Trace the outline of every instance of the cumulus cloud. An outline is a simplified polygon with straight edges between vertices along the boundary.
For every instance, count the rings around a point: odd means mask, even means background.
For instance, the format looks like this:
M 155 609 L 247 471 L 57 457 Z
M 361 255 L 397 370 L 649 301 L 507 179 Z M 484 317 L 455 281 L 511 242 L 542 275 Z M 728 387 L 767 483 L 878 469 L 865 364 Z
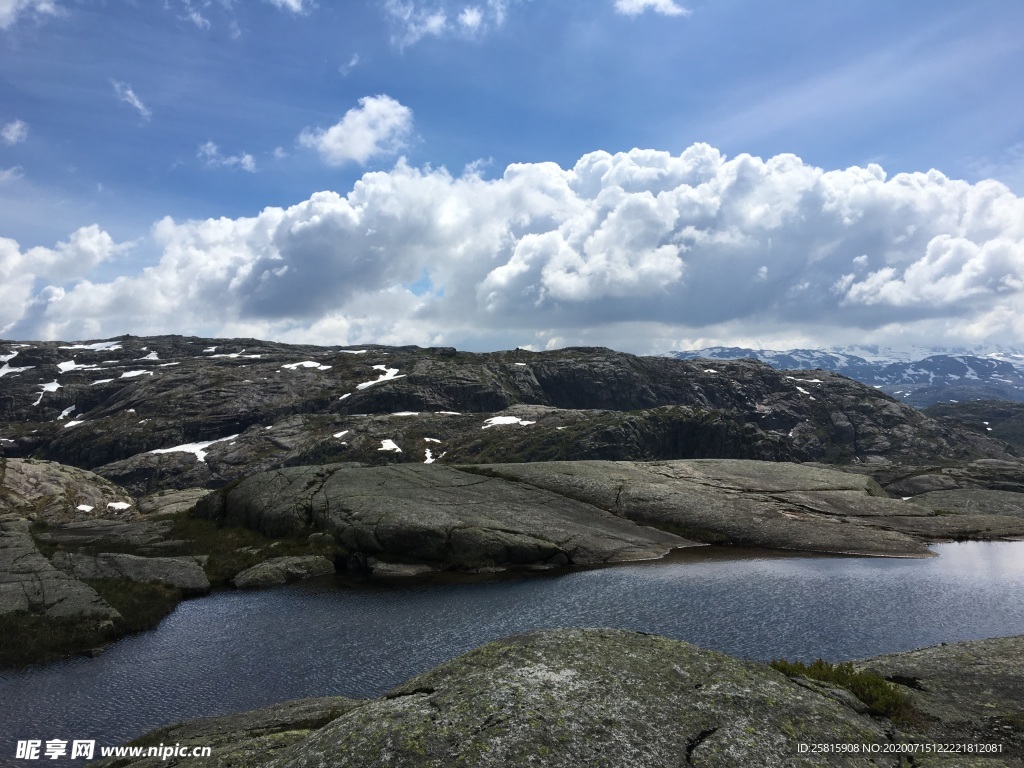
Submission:
M 94 268 L 128 248 L 130 244 L 117 244 L 110 235 L 94 225 L 77 229 L 66 241 L 58 243 L 54 248 L 36 247 L 22 251 L 17 242 L 8 238 L 0 238 L 0 333 L 6 332 L 19 321 L 24 322 L 32 313 L 32 308 L 40 302 L 41 297 L 32 295 L 38 281 L 54 281 L 62 283 L 79 280 L 89 274 Z M 45 286 L 41 292 L 42 298 L 50 300 L 63 298 L 64 292 L 56 286 Z
M 365 165 L 369 160 L 380 156 L 393 155 L 403 148 L 412 129 L 413 117 L 412 110 L 387 95 L 382 95 L 360 98 L 359 106 L 348 110 L 339 122 L 326 129 L 316 128 L 305 128 L 299 136 L 300 144 L 318 151 L 321 157 L 328 165 L 339 166 L 351 162 Z
M 221 153 L 218 145 L 210 140 L 198 147 L 197 156 L 207 167 L 222 168 L 238 168 L 251 173 L 256 172 L 256 165 L 253 156 L 244 152 L 237 155 L 226 156 Z
M 130 85 L 114 80 L 112 83 L 116 94 L 120 101 L 126 103 L 135 109 L 143 119 L 148 121 L 153 116 L 151 112 L 135 93 Z
M 59 6 L 52 0 L 0 0 L 0 29 L 7 29 L 17 22 L 20 16 L 36 15 L 34 16 L 54 15 L 59 12 Z
M 157 222 L 151 238 L 160 260 L 142 272 L 106 282 L 90 281 L 87 268 L 117 247 L 95 227 L 35 259 L 8 240 L 0 250 L 11 280 L 0 270 L 7 336 L 34 337 L 81 335 L 82 323 L 92 322 L 90 336 L 160 332 L 258 336 L 321 343 L 448 343 L 470 348 L 545 347 L 569 343 L 603 344 L 643 352 L 663 351 L 685 340 L 820 343 L 1018 343 L 1024 331 L 1024 200 L 997 182 L 966 183 L 932 172 L 889 176 L 877 165 L 825 171 L 790 155 L 727 158 L 711 146 L 698 143 L 678 155 L 652 150 L 588 153 L 567 169 L 552 163 L 513 164 L 498 178 L 410 167 L 401 159 L 392 170 L 366 173 L 345 193 L 322 191 L 289 208 L 269 208 L 250 218 Z M 70 259 L 66 252 L 92 242 L 91 256 Z
M 0 130 L 0 137 L 7 145 L 12 146 L 26 140 L 28 135 L 28 127 L 26 123 L 20 119 L 6 123 Z
M 687 9 L 679 5 L 672 0 L 615 0 L 615 10 L 623 15 L 636 16 L 648 10 L 667 16 L 688 16 L 691 12 Z

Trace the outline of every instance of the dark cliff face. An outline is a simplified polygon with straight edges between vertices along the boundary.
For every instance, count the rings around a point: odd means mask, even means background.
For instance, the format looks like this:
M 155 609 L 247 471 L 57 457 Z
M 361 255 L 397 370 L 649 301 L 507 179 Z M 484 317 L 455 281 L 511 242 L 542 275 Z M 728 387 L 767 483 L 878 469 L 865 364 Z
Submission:
M 366 463 L 604 459 L 741 458 L 789 461 L 861 462 L 880 457 L 895 461 L 1007 457 L 1007 446 L 978 431 L 938 422 L 872 388 L 833 373 L 818 371 L 777 371 L 754 361 L 731 362 L 639 357 L 596 347 L 537 353 L 521 350 L 473 355 L 448 348 L 384 347 L 350 348 L 287 345 L 248 339 L 205 339 L 165 336 L 119 338 L 100 343 L 0 342 L 0 447 L 7 456 L 33 456 L 91 469 L 138 492 L 189 486 L 214 487 L 258 470 L 284 465 L 350 461 Z

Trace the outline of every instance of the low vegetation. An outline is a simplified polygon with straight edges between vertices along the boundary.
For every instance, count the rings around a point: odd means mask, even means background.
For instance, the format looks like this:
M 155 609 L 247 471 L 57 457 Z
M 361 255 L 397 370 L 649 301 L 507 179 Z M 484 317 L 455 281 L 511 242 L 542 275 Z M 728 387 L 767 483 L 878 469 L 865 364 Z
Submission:
M 851 662 L 832 664 L 819 659 L 808 665 L 798 661 L 792 662 L 780 659 L 771 661 L 769 666 L 790 677 L 803 677 L 843 688 L 849 691 L 867 706 L 871 714 L 886 717 L 898 723 L 910 723 L 916 721 L 918 717 L 910 702 L 909 698 L 881 676 L 871 672 L 857 670 Z

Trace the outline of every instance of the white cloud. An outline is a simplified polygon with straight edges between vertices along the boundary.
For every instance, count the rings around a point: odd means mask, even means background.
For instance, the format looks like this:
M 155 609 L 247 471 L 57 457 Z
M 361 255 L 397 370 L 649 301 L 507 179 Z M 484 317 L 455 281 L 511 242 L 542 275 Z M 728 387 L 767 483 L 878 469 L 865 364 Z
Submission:
M 382 7 L 385 16 L 393 27 L 392 43 L 403 49 L 414 44 L 427 37 L 441 37 L 452 35 L 468 38 L 475 38 L 505 23 L 509 0 L 488 0 L 484 3 L 467 5 L 453 0 L 435 0 L 429 3 L 418 0 L 385 0 Z
M 483 22 L 483 15 L 481 9 L 475 6 L 463 8 L 458 17 L 459 24 L 468 30 L 474 31 L 478 29 Z
M 367 172 L 346 194 L 324 191 L 288 208 L 268 208 L 250 218 L 156 223 L 151 236 L 159 261 L 143 271 L 106 282 L 88 280 L 92 267 L 119 246 L 97 228 L 81 230 L 65 245 L 22 254 L 13 241 L 0 241 L 0 331 L 25 338 L 167 332 L 222 336 L 258 336 L 298 342 L 451 344 L 480 348 L 601 344 L 644 352 L 664 351 L 686 339 L 860 343 L 1017 343 L 1024 334 L 1024 200 L 996 182 L 956 182 L 935 171 L 889 177 L 876 165 L 824 172 L 791 155 L 729 158 L 700 143 L 677 155 L 651 150 L 589 153 L 568 170 L 551 163 L 515 164 L 494 180 L 399 164 L 389 171 Z
M 290 11 L 297 14 L 301 14 L 308 13 L 316 4 L 311 0 L 266 0 L 279 9 Z
M 0 130 L 0 138 L 8 145 L 14 145 L 26 140 L 28 135 L 28 127 L 26 123 L 19 119 L 5 124 Z
M 112 81 L 115 92 L 121 101 L 128 104 L 138 111 L 142 118 L 147 121 L 151 118 L 152 114 L 151 110 L 147 108 L 135 93 L 130 85 L 117 81 Z
M 227 156 L 221 154 L 218 145 L 210 140 L 198 147 L 197 156 L 208 167 L 238 168 L 251 173 L 257 172 L 254 156 L 244 152 L 237 155 Z
M 341 65 L 338 70 L 342 76 L 347 77 L 360 62 L 360 57 L 358 53 L 354 53 L 345 64 Z
M 12 182 L 22 178 L 23 174 L 22 170 L 20 166 L 15 166 L 10 168 L 0 168 L 0 184 L 3 184 Z
M 360 98 L 359 106 L 349 110 L 338 123 L 326 129 L 307 128 L 300 134 L 299 141 L 303 146 L 316 149 L 328 165 L 337 166 L 352 162 L 363 164 L 376 157 L 395 154 L 404 147 L 412 128 L 413 116 L 410 109 L 389 96 L 383 95 Z
M 631 16 L 637 16 L 649 10 L 659 14 L 670 16 L 688 16 L 691 12 L 687 9 L 679 5 L 672 0 L 615 0 L 615 8 L 617 12 Z
M 8 29 L 23 15 L 56 15 L 60 9 L 53 0 L 0 0 L 0 29 Z

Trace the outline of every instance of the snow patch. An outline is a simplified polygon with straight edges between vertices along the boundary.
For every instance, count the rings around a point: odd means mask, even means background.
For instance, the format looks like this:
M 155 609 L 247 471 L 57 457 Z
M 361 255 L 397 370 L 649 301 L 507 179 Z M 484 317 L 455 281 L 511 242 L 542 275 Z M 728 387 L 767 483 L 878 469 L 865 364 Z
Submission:
M 91 383 L 91 385 L 95 385 L 100 384 L 113 382 L 115 380 L 113 379 L 100 379 L 102 380 L 97 380 Z
M 346 393 L 339 397 L 339 400 L 343 400 L 351 396 L 352 393 Z
M 151 351 L 149 354 L 141 358 L 137 359 L 143 361 L 150 360 L 158 360 L 159 358 L 157 351 Z
M 76 426 L 84 422 L 84 420 L 69 420 L 64 426 L 65 429 Z
M 62 411 L 57 420 L 64 420 L 72 412 L 76 409 L 76 405 L 72 405 Z
M 148 375 L 152 376 L 153 372 L 149 370 L 136 370 L 134 371 L 128 371 L 121 374 L 120 378 L 129 378 L 138 377 L 144 375 Z
M 100 366 L 92 365 L 83 365 L 79 364 L 73 359 L 70 361 L 62 362 L 57 365 L 60 372 L 64 373 L 76 370 L 96 370 Z
M 213 353 L 217 350 L 217 346 L 212 346 L 201 351 L 204 353 Z
M 206 449 L 212 445 L 221 442 L 230 441 L 235 439 L 240 435 L 237 434 L 227 437 L 214 440 L 181 445 L 168 448 L 151 450 L 149 453 L 156 454 L 163 454 L 175 452 L 186 452 L 195 454 L 199 462 L 204 462 L 207 454 Z
M 28 370 L 35 366 L 17 367 L 12 367 L 7 363 L 19 353 L 16 349 L 15 351 L 5 356 L 0 356 L 0 362 L 3 362 L 3 365 L 0 369 L 0 378 L 9 373 L 17 373 Z
M 394 416 L 418 416 L 420 412 L 401 411 L 403 412 L 395 412 L 390 415 Z
M 381 451 L 402 452 L 401 448 L 391 439 L 386 439 L 382 441 L 382 447 L 377 450 Z
M 361 390 L 380 383 L 391 380 L 404 377 L 404 374 L 398 375 L 398 368 L 388 368 L 384 365 L 374 365 L 372 369 L 383 371 L 379 378 L 369 382 L 365 382 L 357 385 L 357 389 Z
M 704 373 L 713 374 L 720 372 L 715 369 L 709 368 L 703 370 Z
M 350 430 L 344 430 L 334 434 L 333 435 L 334 438 L 339 438 L 339 439 L 350 432 Z
M 94 507 L 86 504 L 81 504 L 76 507 L 76 511 L 89 512 L 93 511 Z
M 122 348 L 120 342 L 112 341 L 105 342 L 99 342 L 91 344 L 80 344 L 58 347 L 61 349 L 80 349 L 94 351 L 108 350 L 113 351 L 118 350 Z
M 422 439 L 426 442 L 439 443 L 443 442 L 439 439 L 426 437 Z
M 300 367 L 307 368 L 315 368 L 318 370 L 324 371 L 328 370 L 333 366 L 323 365 L 313 361 L 304 361 L 295 363 L 282 365 L 280 367 L 285 369 L 294 370 Z
M 534 421 L 528 421 L 512 416 L 499 416 L 487 419 L 482 429 L 486 429 L 494 426 L 515 424 L 526 425 L 537 423 Z
M 54 392 L 62 386 L 55 380 L 52 382 L 39 385 L 43 388 L 37 399 L 32 405 L 38 406 L 41 402 L 43 395 L 47 392 Z
M 117 511 L 122 511 L 128 509 L 132 504 L 125 502 L 111 502 L 106 504 L 107 508 L 111 508 Z

